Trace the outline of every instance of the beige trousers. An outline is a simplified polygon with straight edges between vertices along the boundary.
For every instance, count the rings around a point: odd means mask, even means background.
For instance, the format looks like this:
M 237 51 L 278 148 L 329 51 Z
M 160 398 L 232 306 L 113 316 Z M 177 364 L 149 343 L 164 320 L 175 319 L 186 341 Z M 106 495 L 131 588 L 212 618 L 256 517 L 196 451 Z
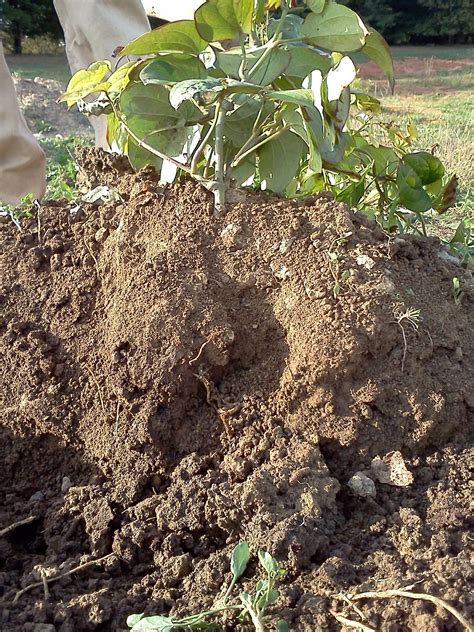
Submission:
M 54 5 L 65 34 L 66 52 L 72 74 L 82 68 L 86 68 L 95 61 L 105 59 L 111 59 L 116 46 L 122 46 L 150 29 L 147 15 L 140 0 L 79 0 L 54 0 Z M 106 116 L 90 117 L 95 133 L 96 146 L 110 149 L 106 138 L 107 126 Z
M 124 45 L 139 35 L 149 30 L 149 23 L 144 9 L 140 0 L 55 0 L 54 4 L 65 33 L 66 50 L 72 73 L 100 59 L 111 59 L 114 50 L 117 46 Z M 19 106 L 13 82 L 4 58 L 3 49 L 0 42 L 0 203 L 17 204 L 23 196 L 31 193 L 40 200 L 45 191 L 45 157 L 35 138 L 28 128 Z M 93 123 L 97 146 L 108 148 L 106 137 L 106 117 L 94 117 Z
M 9 204 L 15 204 L 24 196 L 31 193 L 39 200 L 45 192 L 45 156 L 33 135 L 28 128 L 25 120 L 20 110 L 14 84 L 5 60 L 2 45 L 0 41 L 0 201 Z

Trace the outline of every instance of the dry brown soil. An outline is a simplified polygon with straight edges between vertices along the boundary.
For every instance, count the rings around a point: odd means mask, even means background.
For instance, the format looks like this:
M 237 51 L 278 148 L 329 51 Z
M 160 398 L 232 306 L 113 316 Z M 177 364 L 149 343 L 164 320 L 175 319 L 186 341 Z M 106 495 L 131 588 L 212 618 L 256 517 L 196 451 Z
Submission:
M 56 101 L 64 91 L 64 85 L 58 81 L 38 77 L 31 79 L 20 77 L 13 77 L 21 109 L 30 129 L 41 137 L 49 137 L 57 135 L 66 136 L 75 133 L 88 138 L 93 136 L 92 129 L 86 117 L 80 113 L 74 108 L 68 111 L 64 103 L 60 104 Z
M 124 629 L 127 614 L 137 612 L 185 614 L 211 605 L 228 579 L 228 555 L 237 542 L 247 539 L 254 553 L 262 546 L 276 556 L 288 571 L 275 612 L 299 632 L 343 630 L 330 611 L 361 620 L 338 594 L 408 586 L 446 599 L 466 616 L 470 617 L 468 507 L 469 445 L 474 406 L 473 303 L 454 301 L 450 281 L 463 271 L 441 258 L 437 239 L 394 239 L 325 195 L 302 202 L 287 202 L 272 196 L 249 194 L 222 217 L 214 218 L 208 193 L 191 183 L 162 188 L 151 173 L 131 174 L 120 160 L 91 152 L 83 155 L 82 176 L 90 188 L 105 183 L 119 191 L 121 201 L 71 210 L 64 203 L 42 208 L 39 221 L 25 221 L 20 232 L 11 222 L 0 225 L 0 389 L 2 463 L 0 531 L 29 516 L 33 520 L 0 536 L 0 630 L 39 632 Z M 428 602 L 398 598 L 358 601 L 368 626 L 383 632 L 445 632 L 463 629 L 449 612 Z M 371 459 L 399 449 L 415 480 L 405 488 L 375 482 L 376 497 L 358 498 L 346 484 L 357 471 L 370 472 Z M 108 555 L 105 560 L 49 584 L 48 592 L 40 585 L 12 600 L 22 587 Z M 408 308 L 420 309 L 421 319 L 416 331 L 405 322 L 406 346 L 396 318 Z M 249 587 L 257 569 L 252 563 L 242 582 Z M 250 630 L 227 619 L 225 630 Z M 341 292 L 334 297 L 335 279 L 341 279 Z M 330 265 L 327 252 L 337 253 L 337 261 Z

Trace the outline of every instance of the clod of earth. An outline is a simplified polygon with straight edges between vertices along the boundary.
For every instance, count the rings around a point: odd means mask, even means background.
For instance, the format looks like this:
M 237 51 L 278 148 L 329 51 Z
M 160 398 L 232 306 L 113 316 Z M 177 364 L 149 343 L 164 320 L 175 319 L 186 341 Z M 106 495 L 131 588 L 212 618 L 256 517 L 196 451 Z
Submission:
M 123 161 L 92 151 L 83 153 L 81 174 L 88 174 L 87 189 L 105 185 L 119 194 L 121 199 L 82 205 L 81 214 L 59 204 L 41 210 L 41 243 L 36 220 L 0 225 L 0 354 L 1 453 L 3 464 L 0 553 L 1 629 L 21 630 L 44 624 L 59 630 L 121 630 L 132 612 L 161 613 L 178 618 L 211 606 L 229 571 L 229 554 L 244 539 L 253 551 L 268 550 L 288 572 L 281 585 L 278 615 L 296 631 L 339 630 L 341 625 L 332 614 L 365 622 L 366 628 L 435 631 L 461 629 L 448 611 L 430 602 L 398 598 L 357 601 L 363 620 L 334 595 L 387 590 L 424 580 L 414 590 L 444 598 L 468 618 L 469 544 L 464 515 L 468 512 L 468 448 L 473 416 L 471 389 L 474 382 L 472 303 L 454 301 L 451 281 L 463 271 L 438 257 L 438 241 L 409 236 L 396 243 L 366 219 L 324 195 L 295 203 L 252 192 L 220 218 L 212 218 L 212 196 L 192 182 L 161 188 L 152 172 L 131 173 Z M 376 481 L 376 496 L 359 497 L 346 485 L 358 471 L 370 475 L 372 459 L 399 452 L 414 481 L 402 488 Z M 406 327 L 407 349 L 394 315 L 412 309 L 422 314 L 417 330 Z M 90 561 L 82 570 L 48 583 L 30 589 L 12 604 L 17 591 L 38 581 L 37 568 L 55 578 Z M 336 255 L 341 290 L 335 295 L 333 271 L 327 253 L 343 235 Z M 251 564 L 241 579 L 244 591 L 256 568 Z

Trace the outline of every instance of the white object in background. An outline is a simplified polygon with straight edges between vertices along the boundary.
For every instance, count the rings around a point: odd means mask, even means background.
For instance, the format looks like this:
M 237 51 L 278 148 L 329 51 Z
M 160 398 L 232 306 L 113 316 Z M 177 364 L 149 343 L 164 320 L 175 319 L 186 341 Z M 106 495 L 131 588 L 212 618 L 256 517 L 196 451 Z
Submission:
M 195 12 L 206 0 L 177 0 L 174 2 L 171 0 L 141 0 L 147 14 L 169 22 L 181 20 L 192 20 Z

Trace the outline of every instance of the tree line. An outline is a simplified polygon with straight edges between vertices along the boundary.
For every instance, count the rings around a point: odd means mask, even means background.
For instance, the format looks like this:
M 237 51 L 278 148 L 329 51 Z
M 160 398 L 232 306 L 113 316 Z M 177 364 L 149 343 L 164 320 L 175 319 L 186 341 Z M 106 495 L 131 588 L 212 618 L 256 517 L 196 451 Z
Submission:
M 466 44 L 474 42 L 474 0 L 338 0 L 354 9 L 368 24 L 381 32 L 391 44 Z M 62 31 L 54 9 L 52 0 L 0 0 L 0 37 L 4 36 L 9 47 L 17 54 L 22 53 L 22 41 L 25 36 L 32 37 L 45 34 L 56 40 L 62 39 Z
M 468 44 L 474 42 L 474 0 L 341 0 L 355 10 L 371 26 L 382 32 L 390 44 Z

